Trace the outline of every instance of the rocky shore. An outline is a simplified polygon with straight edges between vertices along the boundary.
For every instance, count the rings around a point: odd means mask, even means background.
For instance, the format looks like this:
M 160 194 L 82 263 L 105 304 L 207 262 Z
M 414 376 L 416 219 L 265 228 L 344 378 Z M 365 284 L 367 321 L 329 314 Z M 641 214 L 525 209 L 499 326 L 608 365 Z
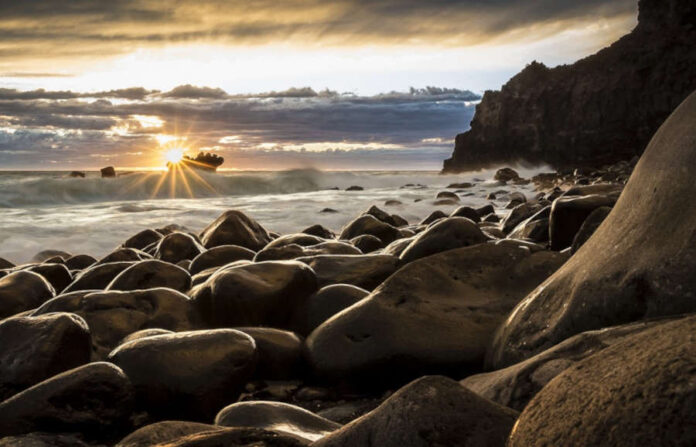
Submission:
M 339 231 L 316 225 L 296 234 L 276 235 L 240 210 L 228 210 L 198 233 L 173 225 L 141 230 L 101 259 L 54 250 L 38 253 L 34 263 L 16 266 L 0 258 L 0 446 L 388 446 L 692 445 L 696 443 L 696 275 L 696 215 L 688 200 L 694 195 L 693 169 L 696 165 L 696 94 L 681 105 L 656 134 L 643 156 L 595 169 L 551 173 L 525 179 L 508 167 L 495 173 L 502 190 L 495 199 L 508 201 L 503 214 L 490 205 L 478 209 L 462 206 L 449 215 L 437 210 L 416 224 L 373 205 Z M 460 202 L 467 185 L 457 183 L 433 197 L 434 204 Z M 504 191 L 505 185 L 534 183 L 538 193 L 532 197 Z

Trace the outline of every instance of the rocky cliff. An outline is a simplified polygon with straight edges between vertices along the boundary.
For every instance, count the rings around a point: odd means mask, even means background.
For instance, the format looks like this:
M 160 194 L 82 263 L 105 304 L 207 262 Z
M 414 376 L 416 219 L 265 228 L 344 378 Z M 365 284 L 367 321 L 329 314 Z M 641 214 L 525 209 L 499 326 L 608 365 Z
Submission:
M 487 91 L 478 107 L 469 132 L 457 135 L 453 156 L 444 162 L 444 172 L 453 172 L 480 168 L 509 162 L 547 163 L 557 168 L 581 166 L 595 166 L 628 158 L 641 153 L 654 133 L 667 117 L 696 87 L 696 0 L 639 0 L 639 23 L 633 31 L 605 49 L 573 64 L 550 68 L 536 62 L 531 63 L 498 91 Z

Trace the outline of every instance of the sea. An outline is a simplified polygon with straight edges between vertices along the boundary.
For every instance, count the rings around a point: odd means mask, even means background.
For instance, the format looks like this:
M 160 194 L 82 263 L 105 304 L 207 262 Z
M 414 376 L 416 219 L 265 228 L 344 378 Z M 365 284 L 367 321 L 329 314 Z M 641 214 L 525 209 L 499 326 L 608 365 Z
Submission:
M 347 223 L 374 204 L 415 224 L 437 209 L 449 214 L 458 206 L 434 204 L 436 195 L 450 184 L 468 182 L 475 186 L 459 190 L 462 205 L 479 207 L 491 202 L 502 217 L 509 211 L 505 209 L 508 194 L 517 191 L 528 196 L 534 196 L 534 185 L 501 185 L 493 179 L 495 169 L 452 175 L 442 175 L 435 171 L 321 171 L 310 168 L 284 171 L 231 171 L 214 173 L 192 172 L 184 176 L 162 171 L 121 172 L 116 178 L 101 178 L 100 172 L 86 172 L 85 178 L 73 178 L 66 172 L 0 171 L 0 256 L 17 264 L 30 262 L 35 253 L 48 249 L 62 250 L 74 254 L 88 254 L 98 258 L 109 253 L 138 231 L 174 224 L 187 231 L 199 232 L 223 212 L 230 209 L 241 210 L 257 220 L 268 230 L 283 234 L 298 232 L 312 224 L 319 224 L 338 232 Z M 516 168 L 523 178 L 551 170 L 544 167 Z M 361 186 L 363 191 L 345 191 L 349 186 Z M 486 200 L 490 192 L 497 193 L 497 201 Z M 387 200 L 398 200 L 400 204 L 385 206 Z M 328 207 L 336 212 L 323 212 Z

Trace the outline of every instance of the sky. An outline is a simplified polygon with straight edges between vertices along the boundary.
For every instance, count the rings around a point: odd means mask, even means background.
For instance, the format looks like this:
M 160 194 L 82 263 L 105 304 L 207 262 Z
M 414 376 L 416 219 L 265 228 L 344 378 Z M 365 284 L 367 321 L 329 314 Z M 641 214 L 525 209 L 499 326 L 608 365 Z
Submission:
M 574 61 L 597 51 L 631 30 L 636 24 L 637 0 L 273 0 L 202 0 L 194 2 L 167 0 L 73 0 L 66 2 L 43 0 L 0 0 L 0 169 L 91 169 L 111 165 L 121 168 L 163 167 L 167 151 L 177 147 L 193 155 L 200 150 L 223 155 L 227 169 L 283 169 L 306 166 L 327 169 L 438 169 L 451 152 L 455 135 L 468 129 L 478 99 L 485 90 L 496 89 L 533 59 L 552 66 Z

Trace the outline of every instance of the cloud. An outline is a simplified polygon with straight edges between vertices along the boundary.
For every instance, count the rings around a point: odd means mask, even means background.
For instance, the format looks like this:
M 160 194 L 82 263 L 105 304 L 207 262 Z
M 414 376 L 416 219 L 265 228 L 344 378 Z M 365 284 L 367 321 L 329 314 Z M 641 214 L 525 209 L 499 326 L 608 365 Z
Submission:
M 0 88 L 0 100 L 25 100 L 42 99 L 53 100 L 85 98 L 118 98 L 136 100 L 143 99 L 147 96 L 158 92 L 155 90 L 148 90 L 141 87 L 133 87 L 135 88 L 119 89 L 86 93 L 82 92 L 64 91 L 48 91 L 44 89 L 39 89 L 27 91 L 23 91 L 16 89 L 4 88 Z

